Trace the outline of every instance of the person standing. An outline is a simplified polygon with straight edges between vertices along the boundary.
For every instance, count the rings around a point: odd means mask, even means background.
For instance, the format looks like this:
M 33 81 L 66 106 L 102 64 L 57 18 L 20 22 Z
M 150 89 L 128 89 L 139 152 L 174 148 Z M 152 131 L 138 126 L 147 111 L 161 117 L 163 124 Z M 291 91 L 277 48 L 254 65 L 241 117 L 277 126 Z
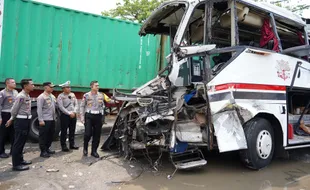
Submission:
M 76 116 L 78 108 L 78 103 L 75 94 L 71 92 L 70 81 L 68 81 L 65 83 L 58 86 L 62 87 L 63 93 L 59 94 L 57 98 L 57 103 L 59 108 L 61 112 L 60 118 L 61 122 L 61 136 L 60 141 L 62 149 L 62 151 L 66 152 L 70 151 L 69 150 L 66 144 L 67 133 L 68 127 L 69 129 L 69 148 L 77 150 L 79 147 L 75 145 L 75 136 L 76 124 L 77 120 Z
M 55 131 L 56 109 L 56 99 L 54 95 L 52 94 L 54 86 L 51 82 L 45 82 L 44 84 L 43 82 L 44 91 L 37 99 L 37 109 L 39 124 L 40 125 L 39 130 L 39 144 L 41 152 L 40 156 L 44 158 L 46 158 L 50 157 L 50 154 L 54 154 L 56 152 L 52 150 L 51 151 L 50 147 L 52 143 Z
M 11 126 L 14 120 L 14 129 L 15 133 L 14 138 L 14 142 L 12 150 L 12 162 L 14 171 L 22 171 L 30 169 L 27 165 L 33 163 L 30 161 L 25 161 L 23 158 L 23 149 L 26 142 L 30 127 L 31 119 L 31 99 L 29 93 L 34 90 L 34 85 L 31 79 L 21 79 L 21 85 L 23 90 L 17 95 L 14 103 L 11 109 L 11 118 L 7 121 L 6 126 L 7 127 Z
M 91 136 L 92 138 L 92 142 L 91 155 L 96 158 L 99 158 L 99 154 L 97 153 L 97 149 L 99 145 L 100 141 L 101 132 L 102 124 L 102 117 L 104 113 L 104 97 L 102 93 L 99 93 L 99 85 L 98 81 L 91 81 L 90 86 L 91 87 L 91 91 L 83 95 L 83 98 L 81 103 L 80 110 L 81 122 L 84 123 L 85 128 L 84 141 L 84 147 L 83 152 L 84 156 L 87 156 L 88 152 L 88 144 L 90 140 Z
M 6 122 L 10 119 L 11 115 L 10 112 L 14 102 L 18 93 L 16 89 L 15 91 L 16 85 L 15 80 L 12 78 L 6 78 L 5 81 L 6 88 L 1 91 L 0 92 L 0 158 L 7 158 L 10 156 L 9 155 L 5 153 L 5 143 L 7 138 L 8 138 L 10 139 L 11 147 L 10 155 L 12 152 L 12 148 L 14 141 L 14 127 L 7 127 L 5 126 Z

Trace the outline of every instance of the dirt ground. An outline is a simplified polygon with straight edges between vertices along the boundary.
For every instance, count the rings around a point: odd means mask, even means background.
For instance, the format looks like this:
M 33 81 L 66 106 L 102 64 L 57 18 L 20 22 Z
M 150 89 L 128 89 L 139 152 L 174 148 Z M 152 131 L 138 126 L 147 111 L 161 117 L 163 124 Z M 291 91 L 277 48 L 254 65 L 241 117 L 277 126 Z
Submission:
M 206 157 L 208 164 L 204 168 L 186 171 L 177 171 L 172 179 L 167 179 L 167 175 L 171 174 L 175 170 L 168 160 L 168 155 L 164 154 L 156 170 L 151 167 L 147 159 L 141 155 L 130 161 L 119 158 L 112 152 L 106 152 L 98 151 L 101 157 L 99 160 L 89 156 L 87 157 L 82 157 L 82 147 L 78 150 L 65 153 L 60 151 L 60 144 L 57 140 L 52 146 L 57 153 L 48 159 L 40 158 L 38 144 L 29 142 L 26 144 L 24 158 L 33 162 L 29 171 L 21 172 L 13 172 L 11 168 L 11 158 L 5 159 L 0 159 L 0 190 L 32 190 L 39 189 L 45 190 L 54 189 L 58 190 L 69 189 L 88 189 L 95 190 L 99 189 L 126 190 L 132 190 L 157 189 L 162 190 L 187 189 L 196 190 L 205 189 L 224 190 L 228 189 L 233 190 L 245 189 L 270 190 L 303 190 L 310 189 L 310 149 L 302 149 L 289 152 L 289 157 L 286 159 L 275 159 L 270 166 L 259 171 L 250 170 L 244 167 L 239 161 L 238 154 L 234 153 L 227 153 L 223 154 L 213 153 L 206 153 Z M 76 138 L 77 145 L 82 146 L 83 140 L 82 135 L 77 135 Z M 101 138 L 100 147 L 108 132 L 108 128 L 104 128 L 104 133 Z M 47 172 L 50 169 L 60 170 L 56 172 Z M 150 158 L 155 160 L 157 155 Z
M 39 157 L 40 152 L 39 151 L 38 144 L 30 143 L 26 143 L 24 158 L 26 160 L 30 160 L 34 163 L 30 167 L 30 171 L 18 172 L 13 172 L 11 168 L 11 158 L 0 160 L 0 190 L 9 189 L 19 190 L 26 189 L 32 190 L 37 189 L 47 190 L 50 189 L 55 189 L 59 190 L 64 189 L 108 189 L 109 186 L 113 185 L 110 181 L 117 180 L 127 180 L 131 178 L 130 173 L 130 168 L 123 162 L 119 159 L 111 157 L 105 160 L 104 157 L 102 160 L 94 158 L 90 156 L 86 157 L 82 156 L 82 148 L 68 153 L 61 152 L 59 142 L 54 142 L 53 147 L 56 152 L 56 154 L 47 159 Z M 77 136 L 77 144 L 82 147 L 82 136 Z M 57 172 L 47 172 L 48 169 L 53 169 L 60 170 Z M 108 155 L 108 154 L 97 151 L 101 157 Z M 103 139 L 106 136 L 102 136 Z

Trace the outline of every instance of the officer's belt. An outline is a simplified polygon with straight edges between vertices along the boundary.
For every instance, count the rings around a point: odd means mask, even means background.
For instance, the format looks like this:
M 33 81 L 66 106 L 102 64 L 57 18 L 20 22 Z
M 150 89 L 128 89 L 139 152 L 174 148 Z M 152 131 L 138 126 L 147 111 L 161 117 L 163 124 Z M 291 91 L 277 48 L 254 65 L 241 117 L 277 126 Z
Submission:
M 8 109 L 7 110 L 3 110 L 0 112 L 10 113 L 12 111 Z
M 16 118 L 21 119 L 31 119 L 32 117 L 32 115 L 17 115 Z
M 87 110 L 86 113 L 95 114 L 101 114 L 102 112 L 101 111 Z

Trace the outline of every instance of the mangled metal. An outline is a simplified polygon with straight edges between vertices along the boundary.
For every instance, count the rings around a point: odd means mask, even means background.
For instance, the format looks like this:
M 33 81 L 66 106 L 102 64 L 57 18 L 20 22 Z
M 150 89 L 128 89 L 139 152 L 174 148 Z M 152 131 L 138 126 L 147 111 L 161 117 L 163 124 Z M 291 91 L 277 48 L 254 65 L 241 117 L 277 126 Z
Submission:
M 139 150 L 148 152 L 148 148 L 157 148 L 161 151 L 165 151 L 169 153 L 172 162 L 177 169 L 185 169 L 203 166 L 207 163 L 200 149 L 205 146 L 208 150 L 217 149 L 221 152 L 249 149 L 243 126 L 260 113 L 268 113 L 269 105 L 265 104 L 266 99 L 254 88 L 255 92 L 248 93 L 243 89 L 236 91 L 230 82 L 234 81 L 238 85 L 243 82 L 239 77 L 241 73 L 238 64 L 242 66 L 254 57 L 254 60 L 274 57 L 275 53 L 265 49 L 255 47 L 253 42 L 246 42 L 258 37 L 256 33 L 261 28 L 260 24 L 263 18 L 257 12 L 270 10 L 269 5 L 263 8 L 257 7 L 257 4 L 247 0 L 210 0 L 206 1 L 196 0 L 180 0 L 166 2 L 153 12 L 141 28 L 139 35 L 154 34 L 168 34 L 171 38 L 171 53 L 166 57 L 168 66 L 153 79 L 130 94 L 126 94 L 115 90 L 114 97 L 124 102 L 110 135 L 102 148 L 108 149 L 116 145 L 125 157 L 133 157 L 133 152 Z M 290 14 L 290 23 L 303 24 Z M 276 32 L 274 16 L 265 14 L 273 19 L 271 23 L 274 31 Z M 247 74 L 247 78 L 252 84 L 251 74 Z M 245 46 L 239 46 L 241 41 L 245 41 Z M 256 28 L 249 30 L 247 24 Z M 271 96 L 279 97 L 284 95 L 275 94 Z M 277 14 L 277 20 L 284 19 Z M 234 65 L 234 69 L 230 70 L 230 65 Z M 286 53 L 296 52 L 287 50 Z M 254 47 L 249 48 L 249 44 Z

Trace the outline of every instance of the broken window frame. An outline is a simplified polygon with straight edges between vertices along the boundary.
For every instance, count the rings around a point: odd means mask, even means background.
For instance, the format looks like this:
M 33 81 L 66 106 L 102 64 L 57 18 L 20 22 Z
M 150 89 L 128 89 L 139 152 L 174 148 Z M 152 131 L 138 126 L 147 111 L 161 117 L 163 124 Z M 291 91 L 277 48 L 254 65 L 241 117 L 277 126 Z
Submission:
M 304 35 L 305 45 L 309 45 L 309 39 L 308 35 L 309 35 L 307 31 L 307 26 L 305 26 L 304 29 L 303 34 L 304 32 Z
M 278 44 L 279 52 L 282 52 L 283 51 L 281 39 L 280 39 L 277 29 L 276 21 L 273 13 L 271 13 L 269 14 L 270 20 L 270 24 L 272 25 L 273 31 L 278 41 Z

